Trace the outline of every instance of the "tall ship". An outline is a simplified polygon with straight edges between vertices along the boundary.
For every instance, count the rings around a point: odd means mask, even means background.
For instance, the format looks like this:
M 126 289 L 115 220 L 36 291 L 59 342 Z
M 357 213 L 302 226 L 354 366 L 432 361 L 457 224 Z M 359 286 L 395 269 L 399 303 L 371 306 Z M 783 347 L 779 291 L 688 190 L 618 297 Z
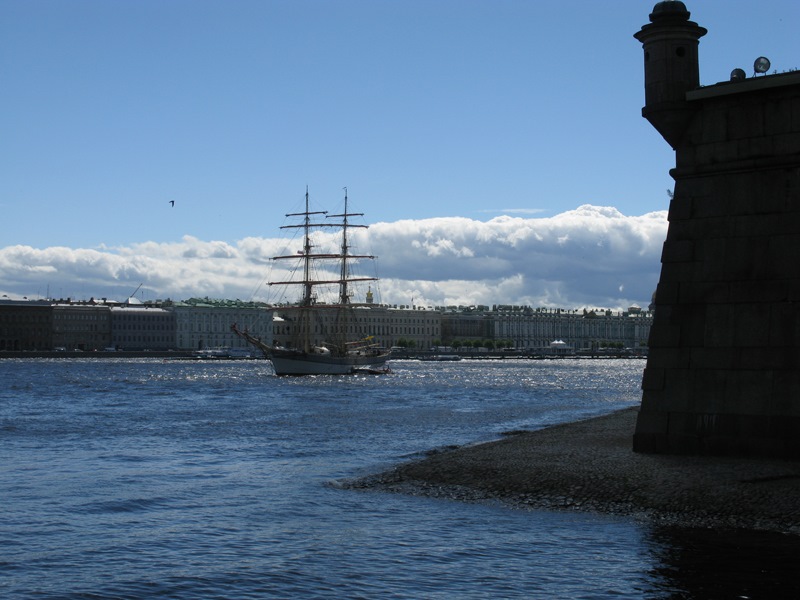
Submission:
M 351 283 L 377 281 L 377 277 L 358 277 L 351 273 L 352 263 L 376 259 L 372 256 L 352 253 L 348 235 L 353 228 L 365 228 L 369 226 L 350 222 L 353 217 L 362 217 L 364 213 L 350 213 L 348 209 L 348 195 L 345 187 L 344 210 L 341 214 L 328 215 L 327 211 L 311 211 L 309 207 L 309 195 L 306 189 L 304 212 L 286 214 L 287 218 L 298 222 L 282 226 L 281 229 L 301 229 L 303 248 L 295 253 L 272 257 L 273 261 L 293 263 L 296 268 L 286 270 L 300 274 L 296 279 L 269 282 L 269 286 L 299 286 L 301 290 L 299 301 L 283 309 L 293 316 L 285 322 L 290 334 L 290 341 L 281 346 L 276 340 L 269 344 L 232 324 L 233 332 L 261 350 L 271 362 L 276 375 L 305 375 L 369 373 L 388 373 L 389 369 L 386 364 L 391 352 L 374 343 L 372 337 L 364 332 L 354 316 L 357 310 L 364 310 L 364 305 L 352 302 Z M 318 251 L 312 239 L 312 233 L 329 228 L 338 229 L 339 245 L 334 252 Z M 335 300 L 331 302 L 320 302 L 319 289 L 339 288 Z

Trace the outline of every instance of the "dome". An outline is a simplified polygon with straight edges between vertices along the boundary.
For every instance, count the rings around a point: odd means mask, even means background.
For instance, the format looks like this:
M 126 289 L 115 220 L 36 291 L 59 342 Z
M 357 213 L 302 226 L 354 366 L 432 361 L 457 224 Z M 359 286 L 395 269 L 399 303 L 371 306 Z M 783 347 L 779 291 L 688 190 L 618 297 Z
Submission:
M 658 20 L 663 20 L 667 19 L 685 21 L 689 19 L 690 13 L 683 2 L 679 0 L 664 0 L 655 5 L 652 12 L 649 16 L 651 22 L 655 22 Z

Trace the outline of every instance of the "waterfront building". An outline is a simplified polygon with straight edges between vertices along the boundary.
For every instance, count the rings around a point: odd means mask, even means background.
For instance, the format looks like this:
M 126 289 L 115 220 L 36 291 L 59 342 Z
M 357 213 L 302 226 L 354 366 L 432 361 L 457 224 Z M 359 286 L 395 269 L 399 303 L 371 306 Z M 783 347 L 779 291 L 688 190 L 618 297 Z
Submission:
M 175 316 L 172 311 L 162 308 L 157 304 L 141 304 L 133 298 L 123 304 L 110 307 L 112 339 L 110 347 L 117 350 L 136 351 L 150 350 L 155 351 L 169 350 L 175 348 Z
M 251 348 L 247 342 L 232 332 L 231 325 L 236 324 L 256 337 L 264 339 L 270 339 L 272 327 L 272 314 L 265 304 L 235 300 L 214 300 L 207 298 L 194 298 L 180 302 L 169 302 L 164 304 L 165 308 L 171 312 L 174 319 L 173 346 L 180 350 L 199 350 L 229 348 Z
M 54 349 L 53 338 L 53 314 L 51 303 L 46 301 L 30 301 L 0 300 L 0 351 L 48 351 Z
M 547 352 L 554 341 L 563 341 L 572 351 L 591 350 L 606 347 L 615 347 L 639 350 L 647 346 L 652 317 L 651 313 L 634 306 L 623 312 L 606 310 L 534 308 L 527 306 L 501 306 L 489 310 L 470 307 L 442 312 L 443 343 L 450 344 L 456 341 L 472 343 L 486 341 L 497 343 L 522 351 Z
M 441 315 L 441 322 L 442 338 L 439 343 L 450 347 L 453 343 L 491 340 L 495 340 L 495 313 L 489 311 L 487 307 L 449 307 L 447 308 L 439 308 L 438 311 Z
M 171 349 L 189 351 L 229 348 L 251 349 L 249 345 L 230 330 L 233 323 L 266 341 L 284 346 L 292 344 L 299 317 L 299 307 L 292 305 L 271 307 L 263 303 L 195 298 L 184 301 L 159 301 L 142 303 L 132 298 L 123 303 L 108 301 L 0 301 L 0 350 L 93 350 L 162 351 Z M 427 307 L 367 303 L 353 305 L 347 333 L 354 337 L 371 337 L 378 346 L 426 350 L 434 346 L 458 344 L 508 346 L 527 351 L 541 351 L 557 340 L 565 342 L 570 350 L 598 349 L 608 345 L 636 349 L 646 345 L 652 313 L 633 307 L 627 311 L 550 309 L 515 306 Z M 338 307 L 317 307 L 316 338 L 311 341 L 317 345 L 327 342 L 319 333 L 336 322 Z
M 62 349 L 70 351 L 92 351 L 103 350 L 111 344 L 112 338 L 111 313 L 108 305 L 90 300 L 86 302 L 57 302 L 52 304 L 52 340 L 53 348 Z
M 104 304 L 97 304 L 93 299 L 86 302 L 57 302 L 52 305 L 53 315 L 53 347 L 60 350 L 79 350 L 84 352 L 105 349 L 111 342 L 111 314 L 108 306 Z

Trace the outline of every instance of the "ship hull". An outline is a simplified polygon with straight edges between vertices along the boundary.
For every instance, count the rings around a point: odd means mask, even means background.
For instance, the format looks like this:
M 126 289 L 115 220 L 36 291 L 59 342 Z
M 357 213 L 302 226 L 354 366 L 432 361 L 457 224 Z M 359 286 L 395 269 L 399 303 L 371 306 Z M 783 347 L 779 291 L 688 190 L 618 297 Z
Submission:
M 328 355 L 320 355 L 288 350 L 272 350 L 268 357 L 272 364 L 276 375 L 340 375 L 356 373 L 362 371 L 371 372 L 379 372 L 385 369 L 389 355 L 384 353 L 369 355 L 362 354 L 339 357 Z

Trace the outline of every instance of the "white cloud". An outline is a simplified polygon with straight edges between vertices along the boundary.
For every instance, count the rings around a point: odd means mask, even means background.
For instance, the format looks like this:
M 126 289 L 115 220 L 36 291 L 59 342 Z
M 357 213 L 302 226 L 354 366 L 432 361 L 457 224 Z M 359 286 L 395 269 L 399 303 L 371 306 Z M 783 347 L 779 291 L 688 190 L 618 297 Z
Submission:
M 626 217 L 614 208 L 585 205 L 556 216 L 539 218 L 500 216 L 485 222 L 460 217 L 376 223 L 367 230 L 353 229 L 352 244 L 355 252 L 375 254 L 378 258 L 381 302 L 424 305 L 522 304 L 570 308 L 591 307 L 624 308 L 631 304 L 647 305 L 658 280 L 660 250 L 667 231 L 666 211 Z M 277 269 L 286 262 L 271 264 L 270 257 L 283 254 L 294 255 L 302 248 L 301 242 L 249 237 L 235 242 L 205 241 L 186 235 L 181 241 L 167 243 L 143 242 L 124 247 L 81 248 L 12 246 L 0 249 L 0 295 L 36 297 L 45 295 L 80 298 L 101 297 L 123 299 L 141 283 L 148 299 L 198 296 L 268 299 L 263 285 L 271 270 L 278 279 L 288 276 Z M 331 233 L 319 236 L 317 251 L 335 244 Z
M 504 208 L 500 209 L 486 209 L 478 211 L 479 213 L 498 214 L 502 214 L 506 215 L 511 214 L 522 214 L 529 215 L 540 214 L 548 212 L 546 209 L 536 208 Z

